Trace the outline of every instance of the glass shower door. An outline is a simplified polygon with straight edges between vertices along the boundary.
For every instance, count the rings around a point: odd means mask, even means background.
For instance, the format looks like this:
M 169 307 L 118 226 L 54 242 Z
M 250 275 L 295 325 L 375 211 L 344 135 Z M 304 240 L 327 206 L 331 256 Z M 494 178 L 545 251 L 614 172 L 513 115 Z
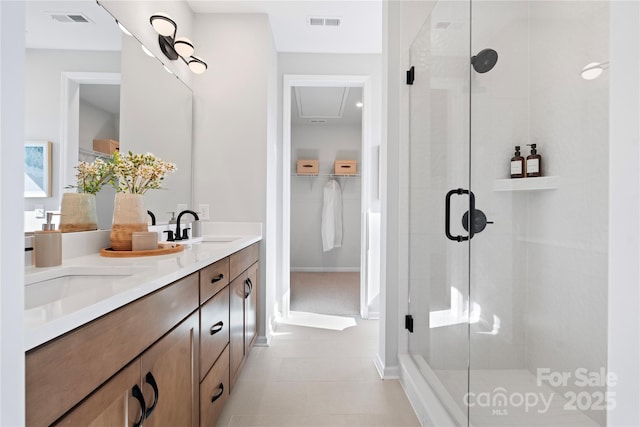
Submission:
M 466 1 L 442 0 L 437 3 L 412 44 L 410 52 L 414 79 L 410 87 L 409 216 L 409 274 L 410 312 L 413 317 L 413 332 L 409 336 L 409 351 L 420 370 L 458 424 L 467 425 L 468 415 L 464 400 L 468 387 L 469 335 L 469 317 L 474 314 L 469 304 L 469 233 L 463 228 L 463 218 L 469 207 L 471 199 L 469 192 L 469 143 L 470 3 Z

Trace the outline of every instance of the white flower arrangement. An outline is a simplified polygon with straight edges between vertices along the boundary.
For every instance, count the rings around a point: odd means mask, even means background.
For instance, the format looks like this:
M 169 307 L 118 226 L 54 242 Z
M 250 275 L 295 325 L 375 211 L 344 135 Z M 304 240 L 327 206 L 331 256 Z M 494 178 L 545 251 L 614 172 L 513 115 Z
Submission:
M 117 192 L 135 194 L 143 194 L 150 189 L 160 189 L 162 182 L 167 174 L 177 171 L 176 165 L 172 163 L 163 161 L 151 153 L 141 154 L 134 154 L 130 152 L 122 156 L 117 150 L 113 155 L 111 163 L 111 174 L 110 183 L 113 185 Z
M 112 173 L 111 162 L 106 162 L 100 159 L 97 159 L 91 163 L 80 161 L 76 167 L 77 171 L 76 175 L 77 181 L 76 189 L 77 187 L 79 193 L 86 193 L 96 195 L 106 183 L 110 181 Z M 74 186 L 69 186 L 69 188 L 74 188 Z

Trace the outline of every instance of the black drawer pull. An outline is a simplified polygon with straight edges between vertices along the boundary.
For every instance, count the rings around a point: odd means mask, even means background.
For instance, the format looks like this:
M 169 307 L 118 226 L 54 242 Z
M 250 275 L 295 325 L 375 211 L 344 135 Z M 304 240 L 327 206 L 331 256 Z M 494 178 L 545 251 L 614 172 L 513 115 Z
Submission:
M 213 335 L 219 332 L 223 329 L 223 325 L 224 325 L 223 321 L 219 321 L 210 328 L 210 335 Z
M 219 391 L 212 397 L 211 401 L 212 403 L 214 402 L 222 396 L 224 392 L 224 387 L 223 383 L 220 383 L 219 386 Z
M 248 298 L 252 291 L 252 282 L 250 278 L 247 278 L 245 281 L 245 286 L 248 286 L 248 291 L 245 291 L 245 295 L 244 297 L 245 299 Z
M 211 282 L 212 284 L 217 282 L 223 279 L 224 277 L 224 275 L 222 273 L 217 276 L 211 279 Z
M 149 406 L 146 412 L 145 418 L 147 419 L 149 418 L 156 407 L 158 402 L 159 396 L 159 392 L 157 384 L 151 372 L 148 372 L 145 378 L 147 383 L 150 384 L 153 389 L 154 393 L 154 400 L 151 406 Z
M 132 389 L 132 393 L 133 397 L 137 400 L 140 406 L 141 412 L 140 418 L 132 425 L 135 427 L 142 427 L 145 417 L 146 410 L 146 406 L 144 398 L 142 393 L 137 383 Z

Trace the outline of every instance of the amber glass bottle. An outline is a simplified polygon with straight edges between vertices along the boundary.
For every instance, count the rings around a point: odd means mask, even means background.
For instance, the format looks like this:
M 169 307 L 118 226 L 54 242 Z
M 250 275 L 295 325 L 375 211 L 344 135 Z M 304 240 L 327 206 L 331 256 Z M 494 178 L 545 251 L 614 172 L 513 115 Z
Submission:
M 526 144 L 531 147 L 531 153 L 526 159 L 526 177 L 538 177 L 542 176 L 542 165 L 541 156 L 537 152 L 536 148 L 536 144 Z
M 510 166 L 511 174 L 511 178 L 525 178 L 525 159 L 521 155 L 520 150 L 520 146 L 515 146 L 515 150 L 514 157 L 511 158 Z

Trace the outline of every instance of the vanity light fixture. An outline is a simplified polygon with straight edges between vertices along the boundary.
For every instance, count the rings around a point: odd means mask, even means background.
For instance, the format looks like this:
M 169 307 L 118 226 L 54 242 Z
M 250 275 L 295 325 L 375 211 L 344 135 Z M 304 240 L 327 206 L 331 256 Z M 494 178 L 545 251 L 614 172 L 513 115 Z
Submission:
M 124 26 L 123 24 L 116 20 L 116 22 L 118 26 L 123 33 L 128 36 L 132 36 L 132 35 Z
M 200 58 L 193 55 L 195 48 L 192 42 L 188 38 L 181 36 L 176 38 L 177 30 L 177 24 L 170 16 L 165 13 L 160 12 L 150 16 L 150 23 L 157 33 L 159 34 L 158 39 L 161 50 L 166 57 L 172 61 L 180 59 L 188 66 L 190 70 L 196 74 L 202 74 L 207 68 L 206 62 Z
M 590 63 L 583 67 L 581 73 L 581 77 L 586 80 L 593 80 L 599 77 L 603 73 L 604 69 L 608 68 L 609 64 L 609 60 L 601 63 L 597 62 Z

